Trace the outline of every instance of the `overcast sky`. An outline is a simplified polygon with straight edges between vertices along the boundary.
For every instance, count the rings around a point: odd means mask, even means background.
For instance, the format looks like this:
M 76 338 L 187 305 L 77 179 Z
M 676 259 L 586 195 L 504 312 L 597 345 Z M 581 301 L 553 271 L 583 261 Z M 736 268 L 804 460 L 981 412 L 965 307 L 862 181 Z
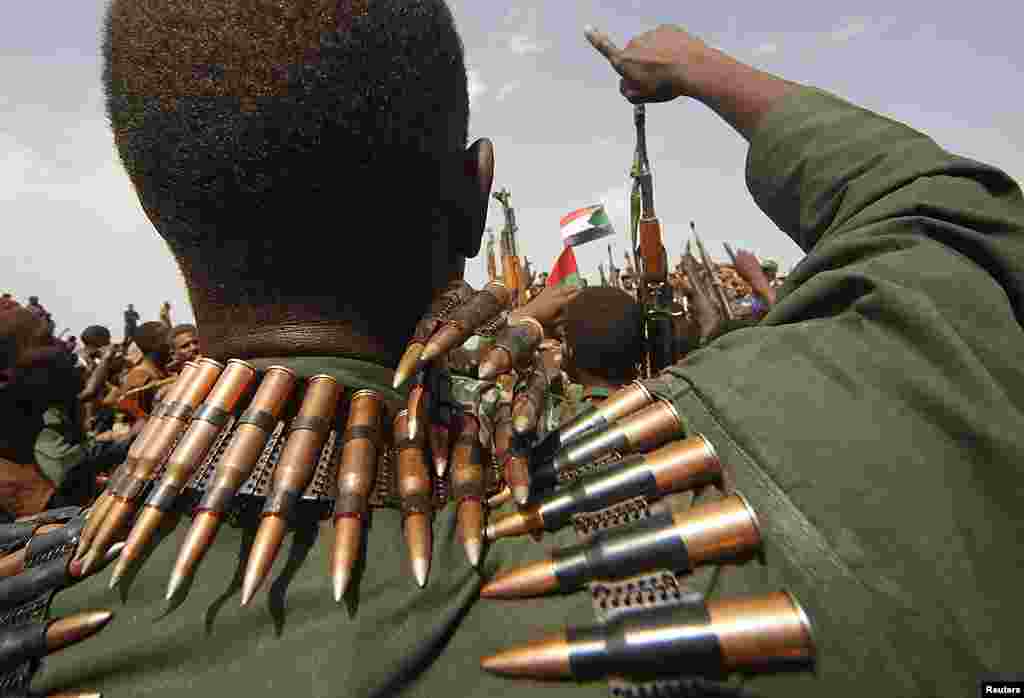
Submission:
M 1001 167 L 1020 182 L 1023 177 L 1024 55 L 1019 33 L 1024 14 L 1013 2 L 936 3 L 863 0 L 857 3 L 778 1 L 765 4 L 724 0 L 711 3 L 645 2 L 638 11 L 634 3 L 573 0 L 508 4 L 457 0 L 453 10 L 467 50 L 472 100 L 471 138 L 490 137 L 496 148 L 496 187 L 508 187 L 518 216 L 520 249 L 540 271 L 548 269 L 560 251 L 559 218 L 574 208 L 605 200 L 620 236 L 614 239 L 616 263 L 621 266 L 627 219 L 628 176 L 634 140 L 631 106 L 618 95 L 617 77 L 583 39 L 582 25 L 594 23 L 622 45 L 632 36 L 663 23 L 678 23 L 725 52 L 789 79 L 821 87 L 922 130 L 950 150 Z M 174 322 L 192 320 L 183 283 L 166 247 L 145 218 L 118 163 L 104 116 L 100 85 L 99 32 L 105 0 L 76 0 L 59 3 L 12 3 L 0 28 L 0 206 L 3 234 L 0 286 L 22 300 L 38 294 L 61 328 L 78 333 L 90 323 L 106 324 L 120 338 L 124 305 L 133 302 L 145 320 L 156 319 L 160 302 L 170 300 Z M 786 271 L 802 254 L 753 204 L 744 183 L 745 143 L 700 104 L 681 102 L 648 106 L 648 136 L 657 207 L 671 260 L 676 261 L 692 218 L 714 257 L 723 258 L 722 240 L 779 261 Z M 596 283 L 598 262 L 606 260 L 606 240 L 576 248 L 581 271 Z M 478 287 L 486 277 L 483 255 L 468 263 L 467 279 Z M 488 223 L 499 230 L 503 215 L 495 202 Z

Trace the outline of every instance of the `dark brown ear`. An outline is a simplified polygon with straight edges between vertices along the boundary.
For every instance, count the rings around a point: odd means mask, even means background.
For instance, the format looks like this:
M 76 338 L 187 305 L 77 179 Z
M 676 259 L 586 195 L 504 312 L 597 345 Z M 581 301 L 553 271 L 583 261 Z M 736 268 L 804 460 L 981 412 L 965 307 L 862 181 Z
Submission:
M 455 241 L 458 252 L 467 258 L 474 258 L 480 251 L 487 214 L 494 173 L 494 150 L 492 142 L 487 138 L 476 140 L 465 152 L 463 158 L 463 184 L 460 188 L 463 194 L 459 203 L 464 223 L 460 237 Z

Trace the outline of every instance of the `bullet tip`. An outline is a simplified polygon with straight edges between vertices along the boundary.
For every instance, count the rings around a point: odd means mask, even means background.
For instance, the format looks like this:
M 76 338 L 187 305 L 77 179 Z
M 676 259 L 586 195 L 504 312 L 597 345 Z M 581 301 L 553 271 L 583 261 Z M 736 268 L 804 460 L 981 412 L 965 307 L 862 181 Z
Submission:
M 118 569 L 115 569 L 112 574 L 108 585 L 108 589 L 112 590 L 116 588 L 122 576 L 123 572 L 119 565 Z
M 482 541 L 478 538 L 471 538 L 464 541 L 464 546 L 468 559 L 472 567 L 478 567 L 480 562 L 482 551 Z
M 441 352 L 436 344 L 430 343 L 424 348 L 417 361 L 416 366 L 416 371 L 420 370 L 423 366 L 431 361 L 438 356 Z
M 438 477 L 443 478 L 447 469 L 448 464 L 446 460 L 439 457 L 434 459 L 435 471 Z
M 341 603 L 348 586 L 350 578 L 350 574 L 348 570 L 336 570 L 333 577 L 333 589 L 334 599 L 336 603 Z
M 172 574 L 167 587 L 165 595 L 165 601 L 171 602 L 178 592 L 184 580 L 183 576 L 176 574 Z
M 416 581 L 419 587 L 422 588 L 426 585 L 429 568 L 429 562 L 426 558 L 418 557 L 412 559 L 412 567 Z
M 530 419 L 526 416 L 521 415 L 521 416 L 516 417 L 513 423 L 513 427 L 516 432 L 522 434 L 528 431 L 530 427 Z
M 255 589 L 243 589 L 240 604 L 242 607 L 246 607 L 250 603 L 255 592 Z
M 497 532 L 494 524 L 488 524 L 485 531 L 485 535 L 487 539 L 491 540 L 495 540 L 497 537 Z

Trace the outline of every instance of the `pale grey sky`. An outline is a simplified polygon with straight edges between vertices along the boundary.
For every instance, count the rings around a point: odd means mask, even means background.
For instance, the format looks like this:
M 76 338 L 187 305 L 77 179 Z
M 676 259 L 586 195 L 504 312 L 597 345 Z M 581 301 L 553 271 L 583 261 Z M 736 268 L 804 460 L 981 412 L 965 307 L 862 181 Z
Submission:
M 936 3 L 863 0 L 859 3 L 780 1 L 768 4 L 727 0 L 693 5 L 657 0 L 642 4 L 580 0 L 507 4 L 458 0 L 452 5 L 466 48 L 472 91 L 471 137 L 489 136 L 496 146 L 496 187 L 509 187 L 517 213 L 520 249 L 540 271 L 548 269 L 561 249 L 558 219 L 574 208 L 604 200 L 620 235 L 612 241 L 620 266 L 625 239 L 629 168 L 633 145 L 632 109 L 617 92 L 617 77 L 581 36 L 587 22 L 606 30 L 618 43 L 661 23 L 679 23 L 714 46 L 785 78 L 821 87 L 922 130 L 950 150 L 1001 167 L 1020 181 L 1024 174 L 1024 90 L 1024 52 L 1018 38 L 1024 12 L 1011 2 Z M 120 337 L 124 305 L 133 302 L 145 320 L 155 319 L 161 301 L 171 300 L 175 322 L 191 320 L 185 289 L 168 251 L 145 218 L 118 163 L 104 117 L 99 79 L 99 32 L 105 0 L 78 0 L 59 4 L 17 3 L 7 10 L 0 31 L 0 213 L 4 232 L 0 287 L 22 299 L 38 294 L 61 328 L 78 333 L 90 323 L 106 324 Z M 803 255 L 754 205 L 744 185 L 745 143 L 700 104 L 681 102 L 648 106 L 648 135 L 658 209 L 670 258 L 676 259 L 693 219 L 715 258 L 722 258 L 722 240 L 791 266 Z M 596 282 L 598 262 L 606 260 L 606 240 L 576 248 L 581 271 Z M 467 279 L 478 287 L 486 276 L 483 256 L 468 262 Z M 500 229 L 503 216 L 495 203 L 488 224 Z

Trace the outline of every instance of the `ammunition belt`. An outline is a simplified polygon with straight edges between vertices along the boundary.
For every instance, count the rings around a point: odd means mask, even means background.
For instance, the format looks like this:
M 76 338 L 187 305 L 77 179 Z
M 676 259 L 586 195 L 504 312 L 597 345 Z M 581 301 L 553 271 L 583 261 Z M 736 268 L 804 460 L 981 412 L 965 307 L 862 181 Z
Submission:
M 639 611 L 683 605 L 690 606 L 703 604 L 703 597 L 700 593 L 687 589 L 673 571 L 661 570 L 624 580 L 608 581 L 595 581 L 588 584 L 597 621 L 604 624 L 622 615 Z M 754 695 L 742 688 L 697 677 L 682 677 L 675 679 L 644 682 L 633 682 L 617 677 L 610 677 L 607 681 L 612 698 L 705 698 L 718 697 L 741 698 Z M 599 532 L 615 528 L 647 518 L 650 514 L 648 497 L 635 497 L 599 511 L 579 514 L 572 518 L 578 538 L 585 539 Z M 577 479 L 604 471 L 623 458 L 618 454 L 612 454 L 593 463 L 587 464 L 560 475 L 560 485 Z
M 32 538 L 26 544 L 24 571 L 36 568 L 60 558 L 67 558 L 77 545 L 83 522 L 80 516 L 81 509 L 75 507 L 78 515 L 71 519 L 63 529 Z M 38 594 L 0 613 L 0 629 L 33 624 L 42 624 L 47 620 L 49 607 L 53 596 L 61 589 L 51 587 L 39 589 Z M 31 659 L 19 665 L 0 672 L 0 696 L 28 694 L 31 681 L 41 664 L 41 659 Z M 45 522 L 56 522 L 67 520 L 71 508 L 44 512 L 31 520 Z
M 326 520 L 333 516 L 337 498 L 336 475 L 341 452 L 348 439 L 368 437 L 381 433 L 363 429 L 348 433 L 329 424 L 328 438 L 321 450 L 312 480 L 296 503 L 296 510 L 292 514 L 295 521 Z M 255 523 L 263 509 L 288 432 L 297 426 L 295 421 L 281 418 L 273 425 L 267 442 L 249 477 L 240 488 L 225 512 L 225 520 L 236 526 L 249 526 Z M 227 417 L 225 426 L 204 459 L 187 482 L 174 507 L 185 513 L 198 505 L 212 479 L 215 469 L 237 428 L 243 423 L 253 423 L 251 415 L 241 405 L 238 414 Z M 369 508 L 404 509 L 397 487 L 397 450 L 407 444 L 382 444 L 378 459 L 376 481 L 369 497 Z M 416 509 L 439 511 L 456 498 L 451 491 L 449 480 L 430 473 L 433 481 L 429 500 L 417 503 Z M 485 497 L 493 496 L 505 485 L 498 465 L 489 456 L 489 449 L 481 449 L 485 468 Z M 147 496 L 161 479 L 167 462 L 157 468 L 141 496 Z M 299 428 L 322 426 L 302 423 Z

